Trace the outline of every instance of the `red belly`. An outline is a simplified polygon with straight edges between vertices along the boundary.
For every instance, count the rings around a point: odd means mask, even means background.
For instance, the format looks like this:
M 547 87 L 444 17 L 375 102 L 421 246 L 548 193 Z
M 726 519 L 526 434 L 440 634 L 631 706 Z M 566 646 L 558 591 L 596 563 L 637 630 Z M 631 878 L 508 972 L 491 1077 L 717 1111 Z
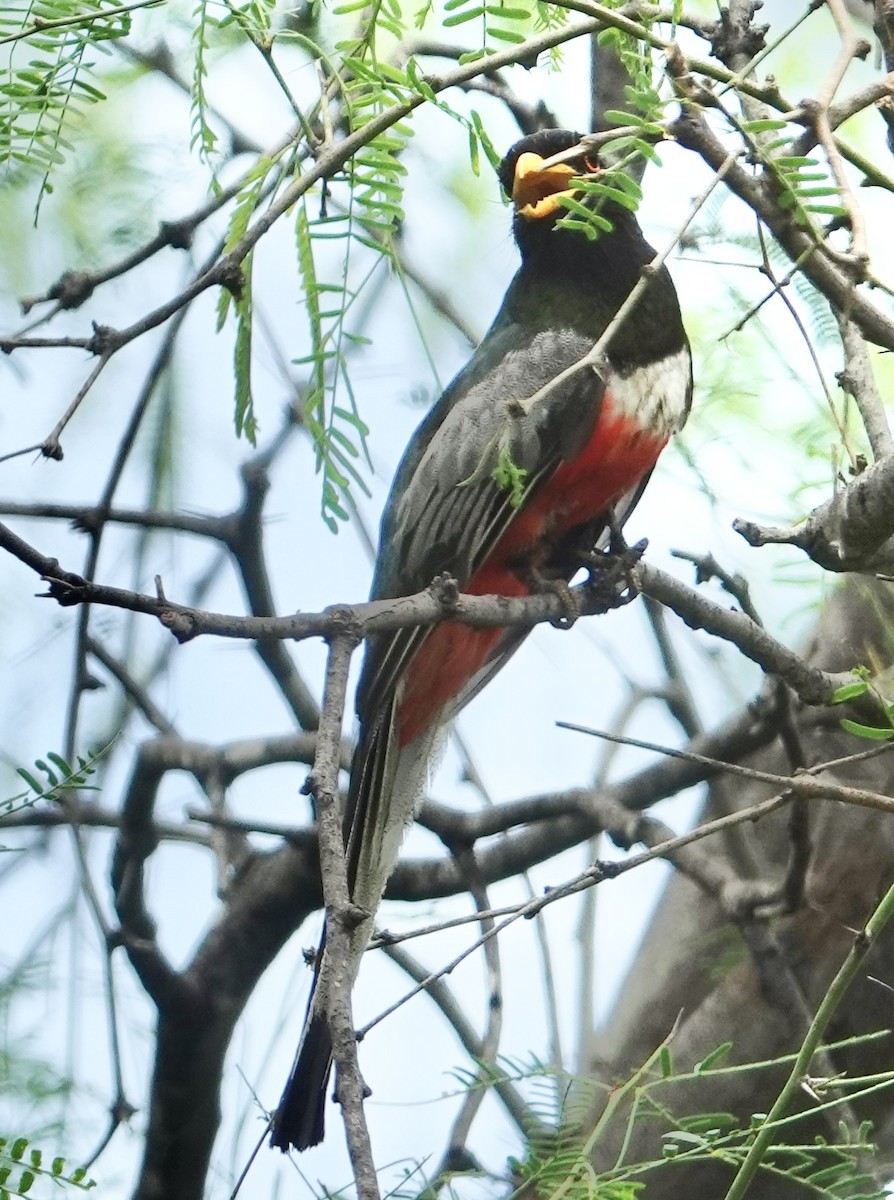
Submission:
M 509 564 L 555 544 L 568 531 L 593 519 L 627 492 L 651 469 L 666 441 L 644 433 L 634 420 L 613 414 L 608 394 L 604 397 L 600 418 L 592 436 L 574 461 L 563 463 L 533 499 L 514 518 L 487 560 L 461 588 L 467 594 L 518 596 L 530 594 L 532 586 L 517 575 Z M 423 732 L 444 706 L 456 697 L 486 663 L 505 632 L 500 629 L 475 629 L 450 620 L 435 627 L 408 664 L 398 716 L 399 745 L 407 745 Z

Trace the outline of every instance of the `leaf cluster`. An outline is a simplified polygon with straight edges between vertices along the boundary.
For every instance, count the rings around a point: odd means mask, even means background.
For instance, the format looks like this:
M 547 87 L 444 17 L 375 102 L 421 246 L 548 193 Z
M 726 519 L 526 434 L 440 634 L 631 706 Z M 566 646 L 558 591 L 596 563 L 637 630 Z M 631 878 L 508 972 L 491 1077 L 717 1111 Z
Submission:
M 70 1169 L 63 1156 L 55 1156 L 46 1165 L 43 1153 L 39 1148 L 31 1146 L 27 1138 L 19 1137 L 12 1139 L 0 1137 L 0 1200 L 8 1200 L 12 1197 L 27 1196 L 37 1179 L 47 1179 L 60 1186 L 88 1192 L 95 1186 L 95 1182 L 87 1177 L 86 1169 L 80 1168 Z
M 503 1079 L 536 1085 L 529 1142 L 525 1159 L 510 1162 L 519 1195 L 535 1193 L 544 1200 L 632 1200 L 646 1189 L 649 1175 L 685 1164 L 693 1165 L 721 1162 L 733 1172 L 740 1166 L 767 1115 L 757 1112 L 746 1124 L 730 1112 L 676 1113 L 668 1096 L 676 1094 L 679 1085 L 713 1074 L 753 1073 L 771 1070 L 789 1059 L 725 1066 L 733 1045 L 725 1042 L 688 1070 L 675 1066 L 669 1038 L 631 1078 L 609 1090 L 588 1078 L 578 1079 L 536 1062 L 516 1063 L 501 1058 L 498 1071 Z M 761 1167 L 770 1176 L 800 1181 L 808 1194 L 827 1200 L 881 1200 L 885 1193 L 863 1167 L 874 1151 L 868 1122 L 852 1134 L 842 1121 L 837 1140 L 820 1135 L 801 1141 L 791 1133 L 814 1115 L 810 1109 L 780 1121 L 776 1138 Z M 894 1071 L 881 1076 L 816 1082 L 817 1108 L 833 1109 L 874 1090 L 894 1086 Z M 635 1132 L 644 1124 L 660 1129 L 661 1152 L 655 1158 L 640 1160 L 631 1154 Z M 621 1151 L 611 1153 L 615 1165 L 599 1171 L 595 1166 L 599 1144 L 609 1136 L 613 1147 L 620 1139 Z M 593 1131 L 586 1133 L 592 1108 L 602 1109 Z M 465 1075 L 466 1084 L 480 1084 L 480 1075 Z M 871 1040 L 878 1035 L 869 1035 L 849 1042 Z
M 322 482 L 321 515 L 334 532 L 347 514 L 352 487 L 367 490 L 358 462 L 366 453 L 366 426 L 359 413 L 350 376 L 350 351 L 367 340 L 360 330 L 363 306 L 358 303 L 382 269 L 400 273 L 393 242 L 404 220 L 403 195 L 407 170 L 403 161 L 413 128 L 405 120 L 372 137 L 339 171 L 301 199 L 295 209 L 296 262 L 307 316 L 308 351 L 292 361 L 307 371 L 302 408 L 303 423 L 311 437 Z M 327 54 L 304 34 L 288 31 L 280 35 L 298 41 L 318 59 L 326 83 L 320 106 L 336 107 L 348 132 L 361 131 L 390 106 L 420 96 L 466 129 L 473 171 L 479 171 L 482 151 L 494 166 L 499 160 L 477 111 L 467 115 L 454 109 L 434 92 L 411 57 L 403 69 L 376 59 L 374 20 L 365 18 L 358 35 L 335 45 L 336 55 Z M 238 291 L 221 291 L 218 307 L 218 329 L 234 307 L 237 321 L 234 358 L 236 429 L 253 440 L 257 429 L 251 386 L 252 277 L 248 255 Z M 248 174 L 233 207 L 224 244 L 225 253 L 237 245 L 261 207 L 290 175 L 300 157 L 288 149 L 275 156 L 262 156 Z M 342 16 L 355 10 L 354 0 L 336 10 Z M 379 8 L 379 23 L 390 20 Z
M 832 702 L 836 704 L 846 703 L 871 694 L 888 722 L 876 726 L 870 725 L 847 718 L 843 718 L 840 723 L 842 728 L 855 736 L 872 741 L 891 741 L 894 737 L 894 703 L 883 695 L 878 684 L 871 679 L 869 671 L 864 668 L 855 668 L 853 673 L 856 677 L 853 682 L 840 686 L 833 695 Z
M 793 138 L 786 119 L 766 118 L 736 124 L 748 142 L 752 154 L 760 160 L 775 186 L 777 203 L 783 208 L 791 211 L 793 219 L 803 228 L 814 231 L 816 217 L 839 219 L 847 214 L 839 200 L 839 190 L 818 158 L 807 155 L 793 153 Z
M 561 227 L 582 233 L 592 240 L 612 229 L 611 211 L 613 207 L 636 212 L 643 198 L 639 180 L 647 163 L 661 164 L 654 145 L 665 137 L 661 123 L 666 103 L 656 87 L 651 49 L 647 44 L 611 27 L 599 33 L 597 41 L 602 45 L 610 47 L 620 56 L 631 82 L 624 89 L 629 109 L 607 110 L 603 115 L 607 124 L 622 127 L 625 131 L 609 143 L 604 154 L 606 165 L 598 174 L 585 176 L 575 181 L 576 195 L 558 197 L 562 206 L 570 214 L 557 222 Z
M 28 790 L 17 794 L 0 802 L 0 817 L 7 817 L 21 810 L 32 807 L 38 802 L 58 800 L 67 791 L 98 790 L 87 781 L 96 773 L 96 764 L 107 752 L 107 747 L 97 753 L 86 757 L 78 756 L 76 766 L 70 763 L 58 753 L 51 751 L 45 757 L 35 760 L 34 770 L 18 767 L 16 772 L 28 786 Z M 38 775 L 45 775 L 46 783 L 41 780 Z
M 82 118 L 86 108 L 106 98 L 96 79 L 96 53 L 108 54 L 108 45 L 130 33 L 133 5 L 123 5 L 110 0 L 15 0 L 0 7 L 0 38 L 12 45 L 0 74 L 0 157 L 7 181 L 42 176 L 37 203 L 52 189 L 51 174 L 75 149 L 67 133 Z M 147 7 L 158 0 L 146 0 Z
M 485 0 L 445 0 L 444 9 L 446 15 L 441 22 L 443 28 L 450 29 L 461 26 L 477 29 L 477 44 L 460 56 L 459 62 L 478 61 L 495 53 L 500 46 L 521 44 L 542 22 L 542 13 L 525 0 L 512 0 L 511 4 L 503 0 L 492 2 Z M 417 25 L 421 26 L 430 6 L 426 6 L 417 15 Z M 564 13 L 561 20 L 568 18 Z

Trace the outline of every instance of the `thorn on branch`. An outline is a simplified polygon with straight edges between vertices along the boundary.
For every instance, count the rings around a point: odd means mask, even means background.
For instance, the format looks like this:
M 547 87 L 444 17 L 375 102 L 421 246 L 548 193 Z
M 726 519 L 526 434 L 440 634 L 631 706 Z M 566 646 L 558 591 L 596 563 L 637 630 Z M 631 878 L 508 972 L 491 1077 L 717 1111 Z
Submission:
M 528 71 L 536 69 L 540 55 L 540 52 L 536 52 L 526 56 L 518 57 L 517 63 Z
M 673 549 L 671 553 L 673 557 L 692 563 L 695 568 L 695 583 L 699 586 L 716 579 L 725 591 L 732 596 L 747 615 L 760 626 L 762 622 L 751 601 L 747 579 L 740 573 L 730 573 L 723 568 L 712 553 L 702 554 Z
M 590 877 L 600 880 L 611 880 L 620 874 L 622 864 L 606 860 L 597 860 L 589 869 L 587 873 Z
M 717 108 L 720 102 L 710 89 L 696 80 L 690 71 L 688 60 L 675 42 L 668 47 L 666 58 L 667 71 L 673 81 L 676 92 L 683 106 L 680 117 L 669 126 L 667 134 L 686 144 L 677 134 L 676 129 L 682 126 L 687 119 L 687 105 L 694 105 L 697 109 Z
M 768 920 L 791 910 L 782 906 L 779 886 L 774 880 L 736 879 L 726 883 L 723 887 L 719 898 L 724 912 L 732 921 Z
M 333 1093 L 333 1099 L 344 1109 L 346 1105 L 350 1106 L 353 1097 L 343 1097 L 341 1093 L 341 1077 L 337 1069 L 336 1071 L 336 1084 Z M 360 1099 L 365 1100 L 371 1097 L 373 1093 L 368 1084 L 360 1077 L 359 1081 L 361 1085 L 360 1092 Z M 362 1035 L 355 1033 L 355 1042 L 358 1043 L 362 1040 Z

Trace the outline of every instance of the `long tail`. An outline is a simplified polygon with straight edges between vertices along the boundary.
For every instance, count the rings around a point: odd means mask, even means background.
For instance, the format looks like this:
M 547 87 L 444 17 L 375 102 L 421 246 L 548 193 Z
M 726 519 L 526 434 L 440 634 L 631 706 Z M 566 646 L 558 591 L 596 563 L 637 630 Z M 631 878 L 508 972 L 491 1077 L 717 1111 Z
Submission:
M 287 1153 L 291 1146 L 300 1151 L 321 1143 L 324 1135 L 324 1114 L 328 1084 L 332 1066 L 332 1040 L 325 1014 L 314 1009 L 315 979 L 304 1027 L 291 1073 L 272 1121 L 270 1145 Z
M 373 927 L 373 918 L 397 858 L 403 834 L 412 820 L 425 777 L 436 729 L 424 733 L 408 746 L 399 748 L 394 730 L 394 699 L 383 717 L 359 743 L 352 764 L 346 834 L 349 886 L 353 902 L 371 914 L 353 933 L 349 974 L 353 982 Z M 318 1144 L 324 1136 L 324 1112 L 332 1063 L 332 1038 L 326 1017 L 327 1000 L 318 984 L 326 951 L 325 931 L 303 1030 L 290 1076 L 271 1124 L 271 1145 L 287 1152 L 291 1146 L 300 1151 Z

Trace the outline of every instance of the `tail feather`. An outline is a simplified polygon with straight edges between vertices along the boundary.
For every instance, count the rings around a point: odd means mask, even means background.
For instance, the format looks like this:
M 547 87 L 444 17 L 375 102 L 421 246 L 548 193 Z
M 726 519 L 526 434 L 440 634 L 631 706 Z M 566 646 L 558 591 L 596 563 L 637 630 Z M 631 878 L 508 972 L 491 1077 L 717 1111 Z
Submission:
M 352 766 L 346 829 L 347 870 L 351 900 L 370 914 L 352 931 L 348 962 L 344 966 L 345 977 L 352 985 L 374 924 L 374 915 L 396 861 L 403 836 L 412 820 L 421 794 L 436 738 L 437 722 L 406 747 L 399 746 L 395 728 L 396 698 L 392 696 L 383 715 L 360 740 Z M 300 1151 L 321 1143 L 324 1135 L 324 1112 L 332 1063 L 332 1038 L 327 1019 L 327 949 L 324 931 L 302 1037 L 291 1073 L 271 1124 L 270 1145 L 286 1152 L 292 1147 Z
M 270 1144 L 286 1153 L 292 1147 L 300 1152 L 320 1143 L 324 1135 L 324 1112 L 332 1063 L 332 1038 L 325 1015 L 311 1010 L 309 1014 L 293 1068 L 272 1122 Z

